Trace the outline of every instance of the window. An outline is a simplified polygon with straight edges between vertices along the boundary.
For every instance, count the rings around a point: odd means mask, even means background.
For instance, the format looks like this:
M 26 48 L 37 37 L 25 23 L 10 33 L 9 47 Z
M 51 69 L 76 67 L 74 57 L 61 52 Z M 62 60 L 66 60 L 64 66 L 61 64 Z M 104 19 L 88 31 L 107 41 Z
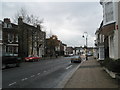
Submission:
M 112 35 L 110 36 L 109 37 L 109 44 L 110 42 L 109 46 L 110 52 L 109 53 L 111 58 L 114 58 L 114 38 L 113 40 L 114 36 Z
M 16 34 L 15 38 L 15 42 L 18 42 L 18 34 Z
M 2 40 L 2 30 L 0 29 L 0 40 Z M 1 28 L 1 27 L 0 27 Z
M 14 53 L 17 54 L 18 54 L 18 47 L 14 47 Z
M 12 28 L 12 25 L 10 24 L 6 25 L 9 27 L 7 28 Z
M 8 53 L 12 54 L 13 49 L 12 46 L 9 46 L 8 49 Z
M 105 5 L 105 21 L 106 23 L 114 20 L 114 15 L 113 12 L 114 14 L 113 9 L 113 2 L 107 2 Z
M 14 35 L 10 33 L 8 35 L 8 42 L 11 43 L 14 41 Z
M 7 23 L 4 23 L 4 28 L 7 28 Z
M 12 25 L 10 23 L 8 24 L 9 23 L 4 23 L 4 28 L 12 28 Z
M 102 38 L 101 35 L 100 33 L 100 42 L 100 44 L 102 39 L 101 38 Z
M 103 43 L 104 41 L 105 36 L 103 34 Z

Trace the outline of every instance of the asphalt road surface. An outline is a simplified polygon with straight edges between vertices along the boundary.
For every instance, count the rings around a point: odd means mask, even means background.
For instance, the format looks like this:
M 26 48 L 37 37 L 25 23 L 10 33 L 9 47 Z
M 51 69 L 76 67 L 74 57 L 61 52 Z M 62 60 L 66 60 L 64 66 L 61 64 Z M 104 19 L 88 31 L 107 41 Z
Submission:
M 22 63 L 20 67 L 11 68 L 3 70 L 2 73 L 2 88 L 57 88 L 55 87 L 59 88 L 59 84 L 61 83 L 65 83 L 63 82 L 65 78 L 66 77 L 68 77 L 65 75 L 69 75 L 69 73 L 75 69 L 79 64 L 80 63 L 71 63 L 70 61 L 70 57 L 60 57 L 56 59 L 41 60 L 38 62 L 26 62 Z

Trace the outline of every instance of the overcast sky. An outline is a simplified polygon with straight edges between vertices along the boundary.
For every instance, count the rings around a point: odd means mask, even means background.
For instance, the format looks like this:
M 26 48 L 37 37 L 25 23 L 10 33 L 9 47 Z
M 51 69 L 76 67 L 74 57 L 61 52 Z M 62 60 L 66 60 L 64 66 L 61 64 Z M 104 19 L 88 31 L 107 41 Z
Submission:
M 83 33 L 86 32 L 88 33 L 88 46 L 94 46 L 95 34 L 96 29 L 98 28 L 102 20 L 102 6 L 98 3 L 100 2 L 2 2 L 2 5 L 0 5 L 0 8 L 2 8 L 2 16 L 0 16 L 0 20 L 3 20 L 3 18 L 10 18 L 13 23 L 13 20 L 12 20 L 15 15 L 16 12 L 20 10 L 21 7 L 26 9 L 28 13 L 28 14 L 32 14 L 39 17 L 40 19 L 44 18 L 44 23 L 42 24 L 44 27 L 43 31 L 46 31 L 47 35 L 47 38 L 50 34 L 50 30 L 51 30 L 51 34 L 54 34 L 58 36 L 58 39 L 69 46 L 84 46 L 85 44 L 85 38 L 82 37 Z

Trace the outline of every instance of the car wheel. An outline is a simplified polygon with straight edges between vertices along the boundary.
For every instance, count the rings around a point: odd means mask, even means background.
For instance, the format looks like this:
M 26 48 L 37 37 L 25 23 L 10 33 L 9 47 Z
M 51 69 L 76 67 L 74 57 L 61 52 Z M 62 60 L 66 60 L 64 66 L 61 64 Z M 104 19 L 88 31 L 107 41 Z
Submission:
M 79 63 L 81 63 L 80 60 Z

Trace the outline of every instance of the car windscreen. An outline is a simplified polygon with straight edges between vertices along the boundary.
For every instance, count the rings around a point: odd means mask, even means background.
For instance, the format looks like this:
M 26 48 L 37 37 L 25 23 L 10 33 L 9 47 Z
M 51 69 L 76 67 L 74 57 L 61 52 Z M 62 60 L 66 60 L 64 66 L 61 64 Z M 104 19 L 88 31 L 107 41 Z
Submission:
M 71 58 L 79 58 L 79 56 L 74 56 Z

